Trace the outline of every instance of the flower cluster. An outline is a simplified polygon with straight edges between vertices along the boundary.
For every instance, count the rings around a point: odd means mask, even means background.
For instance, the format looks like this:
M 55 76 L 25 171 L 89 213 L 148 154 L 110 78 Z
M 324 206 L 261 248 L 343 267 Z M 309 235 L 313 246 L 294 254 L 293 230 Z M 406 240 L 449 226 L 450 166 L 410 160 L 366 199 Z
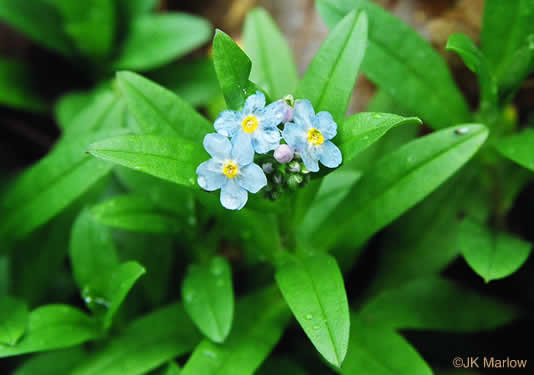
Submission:
M 293 189 L 304 183 L 308 173 L 319 171 L 319 162 L 329 168 L 338 167 L 342 161 L 341 152 L 330 140 L 336 136 L 337 125 L 329 112 L 320 112 L 315 114 L 312 104 L 306 99 L 294 101 L 290 96 L 267 105 L 264 94 L 259 92 L 248 97 L 242 111 L 223 111 L 215 121 L 214 126 L 217 133 L 205 135 L 204 147 L 213 159 L 201 163 L 196 171 L 200 187 L 208 191 L 221 189 L 220 202 L 226 209 L 237 210 L 243 208 L 248 199 L 248 192 L 256 193 L 266 186 L 266 194 L 275 200 L 286 185 Z M 262 161 L 262 167 L 253 162 L 257 153 L 257 161 Z M 284 126 L 282 131 L 278 126 Z M 300 159 L 303 164 L 294 159 Z

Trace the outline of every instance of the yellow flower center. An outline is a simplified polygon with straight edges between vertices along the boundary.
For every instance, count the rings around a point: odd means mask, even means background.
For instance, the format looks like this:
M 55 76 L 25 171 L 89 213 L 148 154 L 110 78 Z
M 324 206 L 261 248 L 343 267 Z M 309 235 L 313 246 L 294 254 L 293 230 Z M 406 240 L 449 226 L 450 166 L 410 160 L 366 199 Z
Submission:
M 228 161 L 224 163 L 223 170 L 223 174 L 227 176 L 227 177 L 231 179 L 236 177 L 239 171 L 239 167 L 237 165 L 234 161 Z
M 324 139 L 322 133 L 318 130 L 314 128 L 313 128 L 308 131 L 308 142 L 316 146 L 324 143 Z
M 245 132 L 248 133 L 252 133 L 257 129 L 258 125 L 258 120 L 255 116 L 251 115 L 248 115 L 242 122 L 242 126 Z

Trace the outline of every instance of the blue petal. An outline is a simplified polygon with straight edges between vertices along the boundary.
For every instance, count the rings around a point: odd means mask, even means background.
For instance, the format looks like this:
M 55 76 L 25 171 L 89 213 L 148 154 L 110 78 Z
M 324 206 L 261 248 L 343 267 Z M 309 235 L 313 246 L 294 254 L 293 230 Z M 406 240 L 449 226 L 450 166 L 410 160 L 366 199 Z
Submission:
M 241 127 L 241 123 L 243 119 L 243 115 L 239 112 L 235 111 L 226 110 L 221 113 L 215 121 L 214 126 L 217 132 L 224 136 L 233 137 L 238 129 Z
M 254 158 L 254 151 L 252 143 L 252 135 L 243 131 L 240 131 L 232 140 L 232 147 L 231 159 L 235 160 L 239 166 L 245 166 L 253 162 Z
M 220 134 L 213 133 L 205 136 L 203 143 L 205 150 L 216 160 L 224 160 L 230 158 L 232 149 L 232 145 L 230 141 L 224 136 Z
M 322 149 L 320 155 L 320 160 L 322 164 L 329 168 L 336 168 L 341 164 L 342 160 L 342 156 L 341 152 L 337 146 L 330 141 L 326 141 L 322 146 Z
M 197 168 L 196 172 L 198 176 L 197 182 L 202 189 L 209 191 L 213 191 L 218 189 L 223 186 L 227 179 L 222 172 L 222 164 L 212 159 L 207 161 L 200 164 Z
M 307 169 L 312 172 L 316 172 L 319 171 L 318 158 L 315 151 L 315 147 L 308 147 L 301 151 L 301 157 Z
M 250 96 L 246 99 L 244 107 L 243 112 L 244 115 L 248 115 L 257 111 L 264 108 L 266 103 L 266 101 L 265 97 L 263 93 L 257 90 L 256 94 L 254 94 Z
M 252 193 L 256 193 L 263 188 L 267 184 L 267 180 L 265 175 L 261 167 L 253 163 L 241 169 L 237 181 L 241 187 L 247 190 Z
M 295 112 L 293 121 L 298 124 L 304 125 L 306 129 L 312 128 L 312 122 L 315 116 L 315 113 L 312 105 L 310 101 L 306 99 L 297 100 L 295 106 Z
M 253 145 L 254 149 L 257 153 L 264 154 L 268 152 L 277 148 L 280 143 L 280 132 L 278 128 L 268 128 L 257 131 L 253 133 Z
M 301 123 L 297 124 L 292 122 L 285 123 L 284 129 L 282 134 L 283 138 L 289 146 L 296 150 L 301 150 L 304 146 L 306 142 L 307 131 L 305 126 Z
M 287 104 L 282 101 L 278 101 L 270 104 L 262 110 L 258 112 L 259 117 L 263 127 L 266 128 L 271 128 L 275 127 L 280 124 L 283 120 L 286 114 L 287 110 Z
M 248 199 L 248 194 L 246 190 L 239 185 L 235 179 L 228 179 L 226 184 L 222 187 L 220 197 L 220 201 L 223 206 L 224 207 L 231 210 L 239 210 L 244 207 Z
M 319 112 L 316 116 L 313 121 L 313 126 L 320 131 L 323 136 L 325 140 L 329 140 L 335 137 L 337 133 L 337 125 L 334 120 L 331 114 L 328 112 L 322 111 L 324 112 Z

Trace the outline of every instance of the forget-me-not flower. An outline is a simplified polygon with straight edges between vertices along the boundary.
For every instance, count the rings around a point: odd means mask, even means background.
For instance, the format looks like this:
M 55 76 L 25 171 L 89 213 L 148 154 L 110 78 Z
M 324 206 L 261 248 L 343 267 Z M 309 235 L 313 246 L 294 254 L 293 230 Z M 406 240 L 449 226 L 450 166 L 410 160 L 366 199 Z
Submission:
M 232 143 L 237 147 L 247 147 L 250 143 L 254 151 L 260 154 L 264 154 L 276 148 L 280 142 L 280 131 L 277 126 L 281 123 L 285 116 L 287 111 L 284 101 L 277 101 L 265 107 L 266 101 L 264 94 L 259 91 L 247 98 L 242 112 L 227 110 L 222 112 L 216 120 L 214 124 L 215 128 L 218 133 L 232 138 Z
M 254 159 L 254 154 L 251 143 L 239 145 L 234 144 L 225 136 L 218 134 L 209 134 L 205 136 L 203 144 L 205 149 L 213 158 L 202 163 L 198 167 L 196 171 L 198 177 L 197 181 L 201 188 L 210 191 L 221 189 L 220 198 L 221 204 L 226 208 L 232 210 L 238 210 L 244 207 L 248 198 L 248 192 L 256 193 L 264 187 L 268 183 L 266 177 L 261 167 L 253 163 Z
M 337 126 L 331 114 L 325 111 L 315 114 L 312 104 L 309 100 L 303 99 L 296 102 L 293 122 L 286 123 L 283 133 L 283 137 L 287 144 L 300 154 L 305 166 L 309 171 L 316 172 L 319 170 L 319 161 L 325 166 L 331 168 L 338 167 L 342 161 L 342 156 L 340 151 L 336 145 L 329 140 L 337 135 Z

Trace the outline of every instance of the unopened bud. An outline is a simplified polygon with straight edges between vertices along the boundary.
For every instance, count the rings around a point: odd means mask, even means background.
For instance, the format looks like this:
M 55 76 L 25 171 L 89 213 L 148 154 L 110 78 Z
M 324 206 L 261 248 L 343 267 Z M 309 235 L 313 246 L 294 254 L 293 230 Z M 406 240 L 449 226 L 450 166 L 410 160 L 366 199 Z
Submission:
M 273 181 L 277 184 L 282 184 L 283 180 L 282 174 L 278 173 L 274 175 Z
M 293 174 L 289 176 L 288 181 L 288 185 L 291 189 L 295 190 L 303 181 L 303 177 L 301 175 L 297 174 Z
M 295 161 L 294 161 L 290 163 L 289 164 L 289 171 L 293 173 L 299 173 L 301 171 L 301 167 L 299 162 Z
M 290 162 L 293 158 L 293 151 L 291 147 L 286 144 L 280 144 L 274 152 L 274 156 L 275 160 L 282 164 L 286 164 Z
M 272 163 L 263 163 L 262 166 L 263 171 L 267 174 L 269 174 L 273 172 L 274 170 Z
M 295 101 L 293 96 L 291 95 L 287 95 L 283 100 L 285 104 L 286 110 L 284 118 L 282 122 L 284 123 L 291 122 L 293 119 L 294 113 L 294 109 Z

